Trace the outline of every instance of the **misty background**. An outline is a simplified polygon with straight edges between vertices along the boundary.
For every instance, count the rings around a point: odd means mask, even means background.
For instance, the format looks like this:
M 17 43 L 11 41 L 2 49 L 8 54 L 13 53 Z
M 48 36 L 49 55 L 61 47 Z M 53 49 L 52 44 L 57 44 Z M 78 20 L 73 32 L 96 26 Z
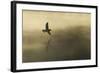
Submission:
M 89 13 L 79 13 L 67 12 L 69 13 L 61 12 L 63 13 L 59 12 L 35 11 L 30 11 L 24 10 L 23 13 L 23 35 L 22 40 L 23 44 L 22 53 L 22 60 L 24 63 L 29 62 L 35 62 L 50 61 L 54 61 L 71 60 L 79 60 L 90 59 L 91 57 L 91 46 L 90 40 L 91 42 L 90 34 L 91 36 L 90 27 L 92 26 L 90 26 L 91 18 Z M 48 33 L 45 33 L 41 31 L 46 28 L 45 27 L 46 22 L 50 23 L 49 24 L 49 28 L 51 29 L 51 35 L 48 35 Z

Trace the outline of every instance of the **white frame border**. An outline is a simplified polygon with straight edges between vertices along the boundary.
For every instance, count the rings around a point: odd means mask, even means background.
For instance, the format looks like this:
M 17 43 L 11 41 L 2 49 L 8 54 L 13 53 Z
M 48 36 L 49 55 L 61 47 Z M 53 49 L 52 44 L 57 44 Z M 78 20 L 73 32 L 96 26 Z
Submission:
M 95 21 L 96 17 L 96 10 L 91 8 L 86 8 L 82 7 L 78 8 L 80 7 L 75 7 L 59 6 L 51 6 L 47 5 L 49 6 L 45 5 L 36 5 L 32 4 L 34 5 L 29 4 L 31 5 L 25 4 L 18 4 L 16 5 L 17 9 L 16 7 L 17 10 L 16 15 L 17 13 L 16 17 L 17 15 L 16 27 L 17 25 L 17 37 L 16 44 L 17 42 L 16 53 L 16 60 L 17 64 L 16 62 L 17 68 L 15 69 L 19 70 L 26 69 L 32 69 L 47 68 L 62 67 L 68 67 L 79 66 L 92 65 L 96 65 L 96 43 L 95 45 L 96 41 L 95 37 L 96 39 L 95 33 L 96 35 L 96 19 Z M 42 62 L 26 63 L 22 63 L 22 9 L 31 10 L 40 10 L 55 11 L 74 12 L 82 12 L 91 13 L 91 40 L 92 38 L 91 43 L 91 60 L 78 60 L 68 61 L 64 61 L 48 62 Z

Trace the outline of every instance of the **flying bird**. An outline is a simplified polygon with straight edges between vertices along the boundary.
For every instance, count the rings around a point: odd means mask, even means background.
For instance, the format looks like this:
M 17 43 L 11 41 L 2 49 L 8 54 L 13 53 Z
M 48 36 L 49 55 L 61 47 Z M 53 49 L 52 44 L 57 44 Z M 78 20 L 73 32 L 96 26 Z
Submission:
M 45 29 L 41 31 L 46 32 L 50 35 L 51 35 L 51 31 L 50 33 L 51 29 L 49 29 L 48 22 L 45 24 Z

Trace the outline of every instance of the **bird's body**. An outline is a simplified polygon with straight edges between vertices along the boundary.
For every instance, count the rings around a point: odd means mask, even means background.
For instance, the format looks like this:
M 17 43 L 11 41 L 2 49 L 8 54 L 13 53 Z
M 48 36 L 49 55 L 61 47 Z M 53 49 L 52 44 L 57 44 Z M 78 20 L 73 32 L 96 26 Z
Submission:
M 48 25 L 48 21 L 45 26 L 45 29 L 41 31 L 46 32 L 50 35 L 51 35 L 51 31 L 50 33 L 51 29 L 49 29 Z

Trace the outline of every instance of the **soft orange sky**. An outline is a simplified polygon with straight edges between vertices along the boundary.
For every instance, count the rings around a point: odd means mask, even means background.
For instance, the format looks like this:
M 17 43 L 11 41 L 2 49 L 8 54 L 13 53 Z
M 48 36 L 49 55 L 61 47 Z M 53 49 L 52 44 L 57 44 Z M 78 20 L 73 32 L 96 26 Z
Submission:
M 91 19 L 91 14 L 87 13 L 76 13 L 72 12 L 74 13 L 70 12 L 57 12 L 43 11 L 35 11 L 27 10 L 23 10 L 23 30 L 27 31 L 40 30 L 44 29 L 45 27 L 46 22 L 50 23 L 49 24 L 49 27 L 53 29 L 64 29 L 69 26 L 84 25 L 90 25 L 91 20 L 90 17 Z

